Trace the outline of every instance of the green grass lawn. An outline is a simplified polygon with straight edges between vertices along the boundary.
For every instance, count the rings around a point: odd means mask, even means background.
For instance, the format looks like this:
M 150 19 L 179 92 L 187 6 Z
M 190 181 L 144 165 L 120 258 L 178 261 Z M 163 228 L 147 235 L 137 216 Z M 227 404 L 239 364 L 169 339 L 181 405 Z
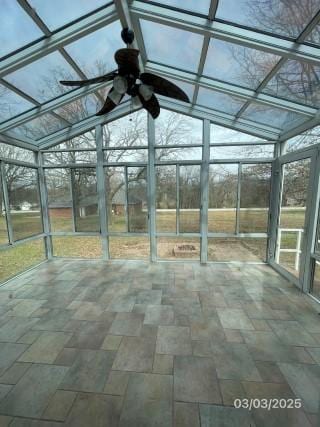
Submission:
M 208 242 L 208 259 L 214 261 L 256 261 L 265 259 L 266 239 L 236 239 L 232 237 L 227 239 L 217 238 L 210 238 Z M 44 259 L 42 239 L 0 251 L 0 282 L 13 275 Z M 100 258 L 102 253 L 101 240 L 98 236 L 86 236 L 58 237 L 53 237 L 54 255 L 64 257 Z M 141 258 L 148 259 L 150 248 L 149 238 L 145 237 L 118 237 L 114 236 L 109 238 L 109 250 L 112 258 Z M 41 221 L 38 213 L 18 213 L 13 215 L 12 220 L 15 236 L 21 238 L 41 232 Z M 174 246 L 183 243 L 194 243 L 196 250 L 189 258 L 199 259 L 200 238 L 181 237 L 174 238 L 162 237 L 158 239 L 157 245 L 158 257 L 164 259 L 177 259 L 172 252 Z M 240 211 L 240 232 L 266 232 L 268 218 L 265 211 Z M 235 226 L 235 211 L 208 211 L 208 226 L 210 232 L 224 232 L 233 233 Z M 170 212 L 157 212 L 156 218 L 157 232 L 176 232 L 176 214 L 174 210 Z M 180 232 L 199 232 L 199 212 L 195 211 L 180 212 Z M 283 211 L 281 218 L 281 228 L 302 228 L 304 220 L 304 211 Z M 79 231 L 99 231 L 98 216 L 94 215 L 84 218 L 78 218 L 77 225 Z M 72 218 L 51 218 L 52 231 L 72 231 Z M 109 217 L 109 230 L 115 232 L 126 232 L 125 217 L 122 215 Z M 296 248 L 296 233 L 283 233 L 281 244 L 281 248 Z M 6 244 L 7 238 L 6 223 L 4 217 L 0 217 L 0 244 Z M 282 254 L 280 261 L 284 266 L 292 267 L 294 263 L 294 255 Z M 135 222 L 143 228 L 139 231 L 145 231 L 145 216 L 143 212 L 141 221 Z

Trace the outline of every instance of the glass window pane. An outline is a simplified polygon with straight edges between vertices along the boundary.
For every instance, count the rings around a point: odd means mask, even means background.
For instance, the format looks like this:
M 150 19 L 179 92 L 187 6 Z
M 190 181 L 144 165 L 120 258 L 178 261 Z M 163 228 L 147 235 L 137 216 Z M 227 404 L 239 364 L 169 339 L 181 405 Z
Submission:
M 256 89 L 261 82 L 267 75 L 280 59 L 280 57 L 266 52 L 227 42 L 211 38 L 205 64 L 203 74 L 213 78 L 254 89 Z
M 311 63 L 307 63 L 295 60 L 287 60 L 284 64 L 266 86 L 263 91 L 272 95 L 302 103 L 311 105 L 318 108 L 320 107 L 320 66 Z
M 5 173 L 8 192 L 10 211 L 11 221 L 13 230 L 14 240 L 18 240 L 38 234 L 43 232 L 38 185 L 37 171 L 34 169 L 18 166 L 11 164 L 5 164 Z
M 180 166 L 179 169 L 179 229 L 180 233 L 196 232 L 200 232 L 200 165 L 190 165 L 186 166 Z
M 87 148 L 96 148 L 95 135 L 95 131 L 93 128 L 92 130 L 73 138 L 66 141 L 60 144 L 51 147 L 52 150 L 59 149 L 74 149 L 78 148 L 79 150 Z
M 102 249 L 101 238 L 98 236 L 62 236 L 64 237 L 52 236 L 53 252 L 54 257 L 70 258 L 83 258 L 94 259 L 102 257 Z
M 67 125 L 64 121 L 60 120 L 51 114 L 48 113 L 43 115 L 21 125 L 9 130 L 7 133 L 12 135 L 18 138 L 21 137 L 26 137 L 37 140 L 49 135 L 57 131 L 67 127 Z
M 176 232 L 176 211 L 177 203 L 176 199 L 177 195 L 176 178 L 176 165 L 167 165 L 165 166 L 157 166 L 156 169 L 156 232 Z
M 97 192 L 96 171 L 92 168 L 73 169 L 71 172 L 73 174 L 72 178 L 75 216 L 75 227 L 76 231 L 100 231 L 100 223 L 98 209 L 98 197 Z
M 242 262 L 265 262 L 266 258 L 267 238 L 236 238 L 238 237 L 218 238 L 208 238 L 208 260 L 216 262 L 229 262 L 233 261 Z
M 35 40 L 44 36 L 42 32 L 20 6 L 17 1 L 7 0 L 1 0 L 1 6 L 0 23 L 1 33 L 0 56 L 1 57 Z
M 196 72 L 198 67 L 203 41 L 203 36 L 183 30 L 149 21 L 145 20 L 140 20 L 141 29 L 147 54 L 148 60 L 157 62 L 182 69 Z
M 230 146 L 218 147 L 214 146 L 210 148 L 210 159 L 235 159 L 270 158 L 274 158 L 274 145 L 267 145 L 257 145 L 235 146 Z
M 0 120 L 1 122 L 9 119 L 21 113 L 34 107 L 35 105 L 29 102 L 4 86 L 0 84 Z
M 149 259 L 150 253 L 150 242 L 148 237 L 141 236 L 136 236 L 132 237 L 128 236 L 124 237 L 116 236 L 109 236 L 109 247 L 110 257 L 113 259 Z
M 260 164 L 242 165 L 241 178 L 240 214 L 239 225 L 239 233 L 260 233 L 267 232 L 268 225 L 269 207 L 271 172 L 271 164 Z
M 123 150 L 105 150 L 104 153 L 104 157 L 106 162 L 109 163 L 124 163 L 141 162 L 146 163 L 148 160 L 148 150 L 146 149 L 142 149 L 132 150 L 127 149 Z
M 25 149 L 4 143 L 0 142 L 0 157 L 4 159 L 17 160 L 18 160 L 31 163 L 35 163 L 35 161 L 34 152 L 30 150 Z
M 45 260 L 45 254 L 44 243 L 43 239 L 39 239 L 27 242 L 18 245 L 1 251 L 0 262 L 0 283 L 36 265 Z
M 308 119 L 308 117 L 303 115 L 286 110 L 275 107 L 271 107 L 253 102 L 251 102 L 249 106 L 243 113 L 240 118 L 248 119 L 261 124 L 270 125 L 281 130 L 286 130 L 297 126 Z
M 185 147 L 181 148 L 162 148 L 156 149 L 155 153 L 156 157 L 156 161 L 179 160 L 202 160 L 202 147 Z
M 248 142 L 256 142 L 263 141 L 263 139 L 235 130 L 213 124 L 211 124 L 210 131 L 210 144 L 219 143 L 227 143 Z
M 71 190 L 71 178 L 69 169 L 59 168 L 55 169 L 45 169 L 45 176 L 48 199 L 48 207 L 51 229 L 52 232 L 61 231 L 73 231 L 73 214 Z
M 159 117 L 155 122 L 155 145 L 177 145 L 198 144 L 202 144 L 202 120 L 194 118 L 167 110 L 161 108 L 161 113 Z
M 30 5 L 35 9 L 35 11 L 44 22 L 48 28 L 52 31 L 76 19 L 81 17 L 98 8 L 106 4 L 106 0 L 67 0 L 69 1 L 61 0 L 29 0 Z M 62 13 L 58 13 L 57 11 L 63 11 Z
M 59 165 L 63 164 L 84 163 L 96 163 L 97 159 L 97 155 L 96 152 L 88 151 L 73 151 L 71 152 L 60 152 L 44 153 L 43 156 L 45 165 Z
M 320 262 L 315 260 L 314 261 L 314 269 L 312 287 L 311 292 L 316 298 L 320 299 Z
M 285 144 L 285 148 L 286 152 L 291 152 L 299 149 L 305 147 L 318 143 L 319 143 L 320 131 L 320 126 L 317 126 L 299 135 L 288 140 Z
M 92 95 L 89 95 L 78 99 L 55 110 L 54 112 L 69 122 L 74 124 L 83 120 L 91 116 L 95 115 L 101 102 L 96 98 Z
M 1 176 L 0 174 L 0 245 L 7 244 L 8 242 L 8 235 L 7 230 L 6 215 L 5 208 L 4 204 L 3 191 Z
M 124 167 L 109 167 L 105 169 L 106 196 L 108 211 L 108 230 L 112 232 L 127 232 L 127 199 L 126 195 L 125 174 Z
M 209 172 L 209 199 L 208 222 L 208 232 L 227 233 L 235 233 L 236 221 L 237 192 L 238 184 L 238 164 L 216 164 L 214 165 L 210 165 Z
M 88 77 L 95 77 L 117 69 L 117 65 L 114 60 L 114 54 L 116 50 L 124 47 L 120 34 L 122 29 L 119 21 L 116 21 L 72 43 L 65 46 L 65 49 L 82 70 Z
M 44 102 L 56 97 L 72 89 L 72 88 L 64 86 L 59 83 L 59 80 L 77 80 L 79 77 L 68 63 L 59 52 L 54 52 L 35 61 L 34 61 L 12 73 L 5 76 L 5 80 L 18 88 L 39 102 Z
M 127 197 L 128 203 L 128 232 L 148 232 L 148 215 L 147 192 L 147 167 L 130 167 L 127 169 L 128 189 L 128 193 Z
M 199 90 L 197 100 L 197 104 L 206 107 L 229 114 L 233 115 L 237 114 L 240 109 L 243 105 L 245 101 L 241 100 L 237 98 L 226 94 L 201 87 Z
M 318 1 L 302 0 L 297 2 L 273 0 L 264 1 L 246 0 L 219 0 L 216 18 L 228 21 L 245 26 L 254 28 L 274 34 L 282 35 L 296 39 L 316 13 L 319 7 Z
M 147 115 L 146 111 L 142 110 L 137 112 L 127 115 L 119 119 L 107 124 L 103 128 L 103 138 L 105 147 L 114 147 L 116 148 L 121 147 L 146 146 L 148 145 L 147 122 Z
M 155 3 L 159 3 L 161 5 L 166 5 L 174 7 L 180 9 L 188 11 L 195 12 L 198 14 L 209 15 L 210 0 L 200 0 L 202 1 L 194 0 L 184 0 L 183 2 L 180 0 L 156 0 Z
M 159 259 L 170 260 L 200 260 L 200 239 L 196 237 L 186 237 L 182 236 L 178 237 L 166 237 L 162 236 L 157 238 L 157 256 Z
M 318 24 L 313 30 L 307 38 L 306 41 L 310 43 L 314 44 L 318 46 L 320 43 L 320 25 Z
M 305 159 L 285 164 L 282 169 L 283 173 L 283 179 L 280 211 L 277 238 L 276 261 L 294 275 L 299 277 L 300 263 L 300 258 L 301 250 L 305 233 L 305 225 L 306 202 L 310 171 L 310 158 Z

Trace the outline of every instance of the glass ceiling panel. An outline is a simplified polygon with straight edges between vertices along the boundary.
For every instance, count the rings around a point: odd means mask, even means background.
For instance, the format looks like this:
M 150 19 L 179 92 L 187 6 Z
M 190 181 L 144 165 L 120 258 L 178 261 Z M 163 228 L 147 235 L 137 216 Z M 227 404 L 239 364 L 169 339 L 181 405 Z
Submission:
M 287 1 L 273 0 L 219 0 L 216 18 L 271 33 L 296 39 L 315 15 L 319 8 L 319 2 L 312 0 Z
M 182 0 L 184 1 L 178 0 L 153 0 L 154 3 L 157 3 L 161 5 L 165 5 L 170 6 L 184 10 L 198 13 L 199 14 L 208 15 L 209 13 L 210 4 L 210 0 Z
M 319 46 L 320 44 L 320 24 L 318 24 L 313 30 L 307 38 L 306 41 L 316 45 Z
M 106 4 L 106 0 L 57 0 L 28 0 L 29 4 L 35 9 L 35 11 L 51 31 L 52 31 L 76 19 L 81 17 L 98 8 Z M 63 11 L 63 13 L 57 13 L 57 11 Z
M 111 71 L 117 68 L 117 66 L 114 60 L 114 52 L 120 48 L 124 48 L 125 46 L 121 39 L 121 35 L 120 34 L 122 29 L 119 21 L 116 21 L 111 24 L 80 39 L 64 47 L 66 50 L 88 77 L 94 77 Z
M 210 144 L 221 143 L 229 143 L 250 142 L 263 141 L 263 139 L 244 133 L 231 129 L 222 126 L 211 124 L 210 131 Z
M 34 107 L 34 105 L 18 95 L 14 92 L 10 90 L 6 87 L 0 84 L 0 122 L 7 120 L 25 111 Z
M 311 105 L 315 107 L 320 107 L 320 66 L 310 63 L 302 62 L 295 60 L 287 60 L 285 63 L 265 87 L 264 92 L 287 99 Z
M 199 63 L 203 40 L 203 36 L 183 30 L 149 21 L 144 20 L 140 20 L 141 27 L 148 60 L 157 62 L 185 70 L 195 72 L 197 71 Z
M 18 138 L 21 137 L 27 137 L 36 140 L 51 134 L 67 126 L 67 124 L 61 120 L 61 121 L 52 115 L 50 114 L 45 114 L 37 118 L 15 128 L 7 132 L 8 134 Z
M 0 40 L 0 57 L 1 57 L 35 40 L 44 36 L 41 30 L 36 26 L 32 20 L 19 5 L 17 1 L 9 0 L 1 0 L 0 5 L 1 5 L 0 22 L 1 33 Z
M 201 87 L 199 90 L 197 100 L 197 104 L 225 113 L 233 115 L 237 114 L 237 113 L 243 105 L 245 101 L 239 99 L 220 92 L 215 91 Z
M 203 74 L 210 77 L 235 84 L 241 85 L 255 90 L 261 82 L 276 64 L 280 59 L 280 57 L 269 53 L 219 40 L 211 39 L 210 42 L 205 64 Z
M 73 124 L 81 121 L 86 118 L 96 114 L 98 106 L 97 105 L 99 100 L 92 95 L 88 95 L 78 99 L 53 111 L 66 120 Z
M 286 130 L 289 128 L 293 128 L 297 126 L 303 122 L 309 119 L 309 117 L 302 115 L 286 110 L 275 107 L 271 107 L 254 102 L 251 102 L 249 106 L 243 113 L 240 118 L 248 119 L 261 124 L 270 125 L 281 130 Z
M 79 77 L 68 63 L 64 59 L 61 54 L 57 52 L 54 52 L 21 68 L 5 77 L 5 80 L 18 88 L 40 102 L 45 102 L 66 92 L 72 89 L 61 85 L 58 80 L 65 79 L 78 79 Z

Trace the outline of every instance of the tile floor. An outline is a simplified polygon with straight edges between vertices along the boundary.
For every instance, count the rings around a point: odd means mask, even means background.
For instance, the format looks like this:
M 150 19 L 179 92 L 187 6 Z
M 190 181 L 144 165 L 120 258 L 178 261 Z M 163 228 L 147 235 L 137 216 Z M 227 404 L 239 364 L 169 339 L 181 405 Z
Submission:
M 188 263 L 164 263 L 81 261 L 57 260 L 43 265 L 0 287 L 0 427 L 56 427 L 64 425 L 78 427 L 146 427 L 153 426 L 200 427 L 273 427 L 319 427 L 320 372 L 320 307 L 279 276 L 268 266 L 235 266 L 224 264 L 201 265 Z M 302 409 L 235 409 L 233 403 L 235 398 L 302 399 Z

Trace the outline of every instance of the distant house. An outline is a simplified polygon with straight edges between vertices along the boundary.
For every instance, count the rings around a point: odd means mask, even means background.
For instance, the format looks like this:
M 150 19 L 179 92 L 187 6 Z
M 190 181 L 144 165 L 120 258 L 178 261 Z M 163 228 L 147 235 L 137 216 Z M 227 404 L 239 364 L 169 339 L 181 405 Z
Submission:
M 112 213 L 115 215 L 123 215 L 125 211 L 126 201 L 126 193 L 124 188 L 120 188 L 114 196 L 113 195 L 111 206 L 112 204 Z M 146 201 L 139 197 L 135 195 L 131 195 L 129 191 L 128 198 L 128 209 L 130 214 L 141 212 L 146 205 Z
M 58 200 L 54 202 L 48 204 L 49 214 L 51 217 L 69 218 L 72 216 L 72 200 Z M 78 210 L 78 214 L 81 218 L 85 217 L 89 215 L 96 215 L 98 212 L 97 198 L 94 194 L 90 196 L 87 196 L 79 200 L 79 202 L 76 207 Z

